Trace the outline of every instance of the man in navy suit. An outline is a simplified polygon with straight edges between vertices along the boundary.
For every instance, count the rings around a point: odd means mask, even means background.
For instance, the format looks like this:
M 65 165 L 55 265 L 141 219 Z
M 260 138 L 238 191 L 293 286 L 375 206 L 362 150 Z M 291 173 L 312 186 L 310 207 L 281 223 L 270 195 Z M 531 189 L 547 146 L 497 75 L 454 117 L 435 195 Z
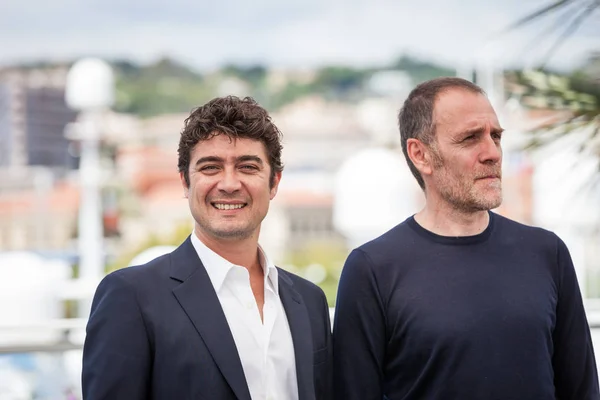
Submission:
M 84 399 L 173 399 L 306 400 L 331 398 L 332 352 L 329 315 L 325 295 L 316 285 L 275 267 L 258 244 L 260 226 L 277 191 L 282 171 L 280 133 L 265 110 L 250 98 L 229 97 L 215 99 L 193 111 L 186 121 L 180 137 L 178 164 L 183 190 L 195 222 L 194 232 L 177 249 L 144 265 L 119 270 L 110 274 L 100 283 L 94 298 L 84 347 L 82 380 Z

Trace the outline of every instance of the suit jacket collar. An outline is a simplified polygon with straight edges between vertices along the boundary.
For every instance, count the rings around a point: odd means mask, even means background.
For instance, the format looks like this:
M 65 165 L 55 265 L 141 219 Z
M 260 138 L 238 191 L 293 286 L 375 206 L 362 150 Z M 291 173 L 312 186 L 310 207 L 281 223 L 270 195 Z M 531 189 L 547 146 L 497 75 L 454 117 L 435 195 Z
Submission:
M 225 316 L 211 281 L 188 237 L 186 241 L 171 254 L 170 277 L 182 283 L 173 289 L 173 293 L 204 341 L 219 369 L 238 399 L 243 400 L 251 400 L 250 394 L 236 346 Z
M 171 253 L 170 276 L 181 283 L 173 289 L 173 293 L 207 346 L 220 370 L 238 399 L 243 400 L 251 400 L 250 394 L 236 346 L 225 316 L 211 281 L 191 242 L 189 236 L 184 243 Z M 279 293 L 290 327 L 295 355 L 299 400 L 314 400 L 313 357 L 312 332 L 307 309 L 301 296 L 294 287 L 293 282 L 286 272 L 278 269 Z
M 285 271 L 279 270 L 279 279 L 280 297 L 287 316 L 288 322 L 292 336 L 295 358 L 299 400 L 315 400 L 315 395 L 314 382 L 312 333 L 308 312 L 301 295 L 295 289 L 292 281 Z

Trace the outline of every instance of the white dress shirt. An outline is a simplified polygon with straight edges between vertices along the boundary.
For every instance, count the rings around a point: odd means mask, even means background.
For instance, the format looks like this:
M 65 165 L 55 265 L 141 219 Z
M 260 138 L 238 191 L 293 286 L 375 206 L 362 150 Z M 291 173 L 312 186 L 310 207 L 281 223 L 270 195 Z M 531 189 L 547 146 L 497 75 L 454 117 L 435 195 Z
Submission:
M 251 287 L 248 269 L 229 262 L 207 247 L 192 232 L 191 241 L 208 274 L 222 307 L 237 348 L 252 400 L 298 400 L 298 392 L 294 348 L 287 317 L 279 296 L 278 271 L 259 246 L 260 263 L 264 272 L 264 289 L 263 324 Z

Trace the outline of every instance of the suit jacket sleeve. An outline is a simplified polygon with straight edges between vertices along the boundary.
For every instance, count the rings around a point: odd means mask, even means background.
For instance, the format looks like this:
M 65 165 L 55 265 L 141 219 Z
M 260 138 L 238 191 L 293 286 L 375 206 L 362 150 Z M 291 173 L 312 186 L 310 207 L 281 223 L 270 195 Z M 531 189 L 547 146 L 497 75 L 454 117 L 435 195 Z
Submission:
M 600 399 L 597 370 L 591 336 L 573 264 L 568 250 L 563 241 L 557 238 L 558 242 L 557 251 L 558 275 L 558 295 L 555 328 L 553 334 L 554 351 L 553 362 L 557 398 L 563 400 L 595 400 Z
M 333 347 L 332 338 L 331 321 L 330 317 L 329 308 L 325 294 L 321 290 L 321 296 L 323 300 L 324 316 L 325 321 L 324 322 L 326 328 L 327 342 L 327 349 L 325 385 L 324 391 L 316 399 L 323 400 L 333 400 Z
M 110 399 L 115 400 L 122 399 L 133 400 L 149 398 L 149 386 L 152 360 L 148 336 L 134 287 L 124 277 L 121 270 L 106 276 L 98 287 L 93 301 L 83 352 L 82 388 L 84 400 Z
M 362 250 L 354 250 L 347 259 L 342 272 L 338 290 L 333 331 L 334 353 L 334 394 L 337 399 L 352 400 L 381 400 L 383 396 L 383 389 L 384 363 L 386 344 L 386 328 L 383 304 L 371 262 L 367 255 Z

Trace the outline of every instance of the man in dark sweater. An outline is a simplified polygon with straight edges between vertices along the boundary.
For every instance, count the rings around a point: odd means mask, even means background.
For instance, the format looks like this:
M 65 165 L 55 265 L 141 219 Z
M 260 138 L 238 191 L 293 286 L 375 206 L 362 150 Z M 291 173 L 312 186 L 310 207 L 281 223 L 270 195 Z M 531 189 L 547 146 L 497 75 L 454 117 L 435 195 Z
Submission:
M 455 400 L 592 400 L 600 399 L 596 366 L 590 333 L 574 268 L 567 248 L 560 238 L 548 231 L 519 224 L 489 211 L 501 204 L 501 128 L 494 110 L 482 90 L 470 82 L 457 78 L 440 78 L 420 84 L 411 92 L 399 114 L 402 148 L 410 168 L 426 195 L 425 208 L 380 237 L 354 250 L 346 261 L 340 281 L 334 325 L 334 368 L 336 397 L 345 400 Z

